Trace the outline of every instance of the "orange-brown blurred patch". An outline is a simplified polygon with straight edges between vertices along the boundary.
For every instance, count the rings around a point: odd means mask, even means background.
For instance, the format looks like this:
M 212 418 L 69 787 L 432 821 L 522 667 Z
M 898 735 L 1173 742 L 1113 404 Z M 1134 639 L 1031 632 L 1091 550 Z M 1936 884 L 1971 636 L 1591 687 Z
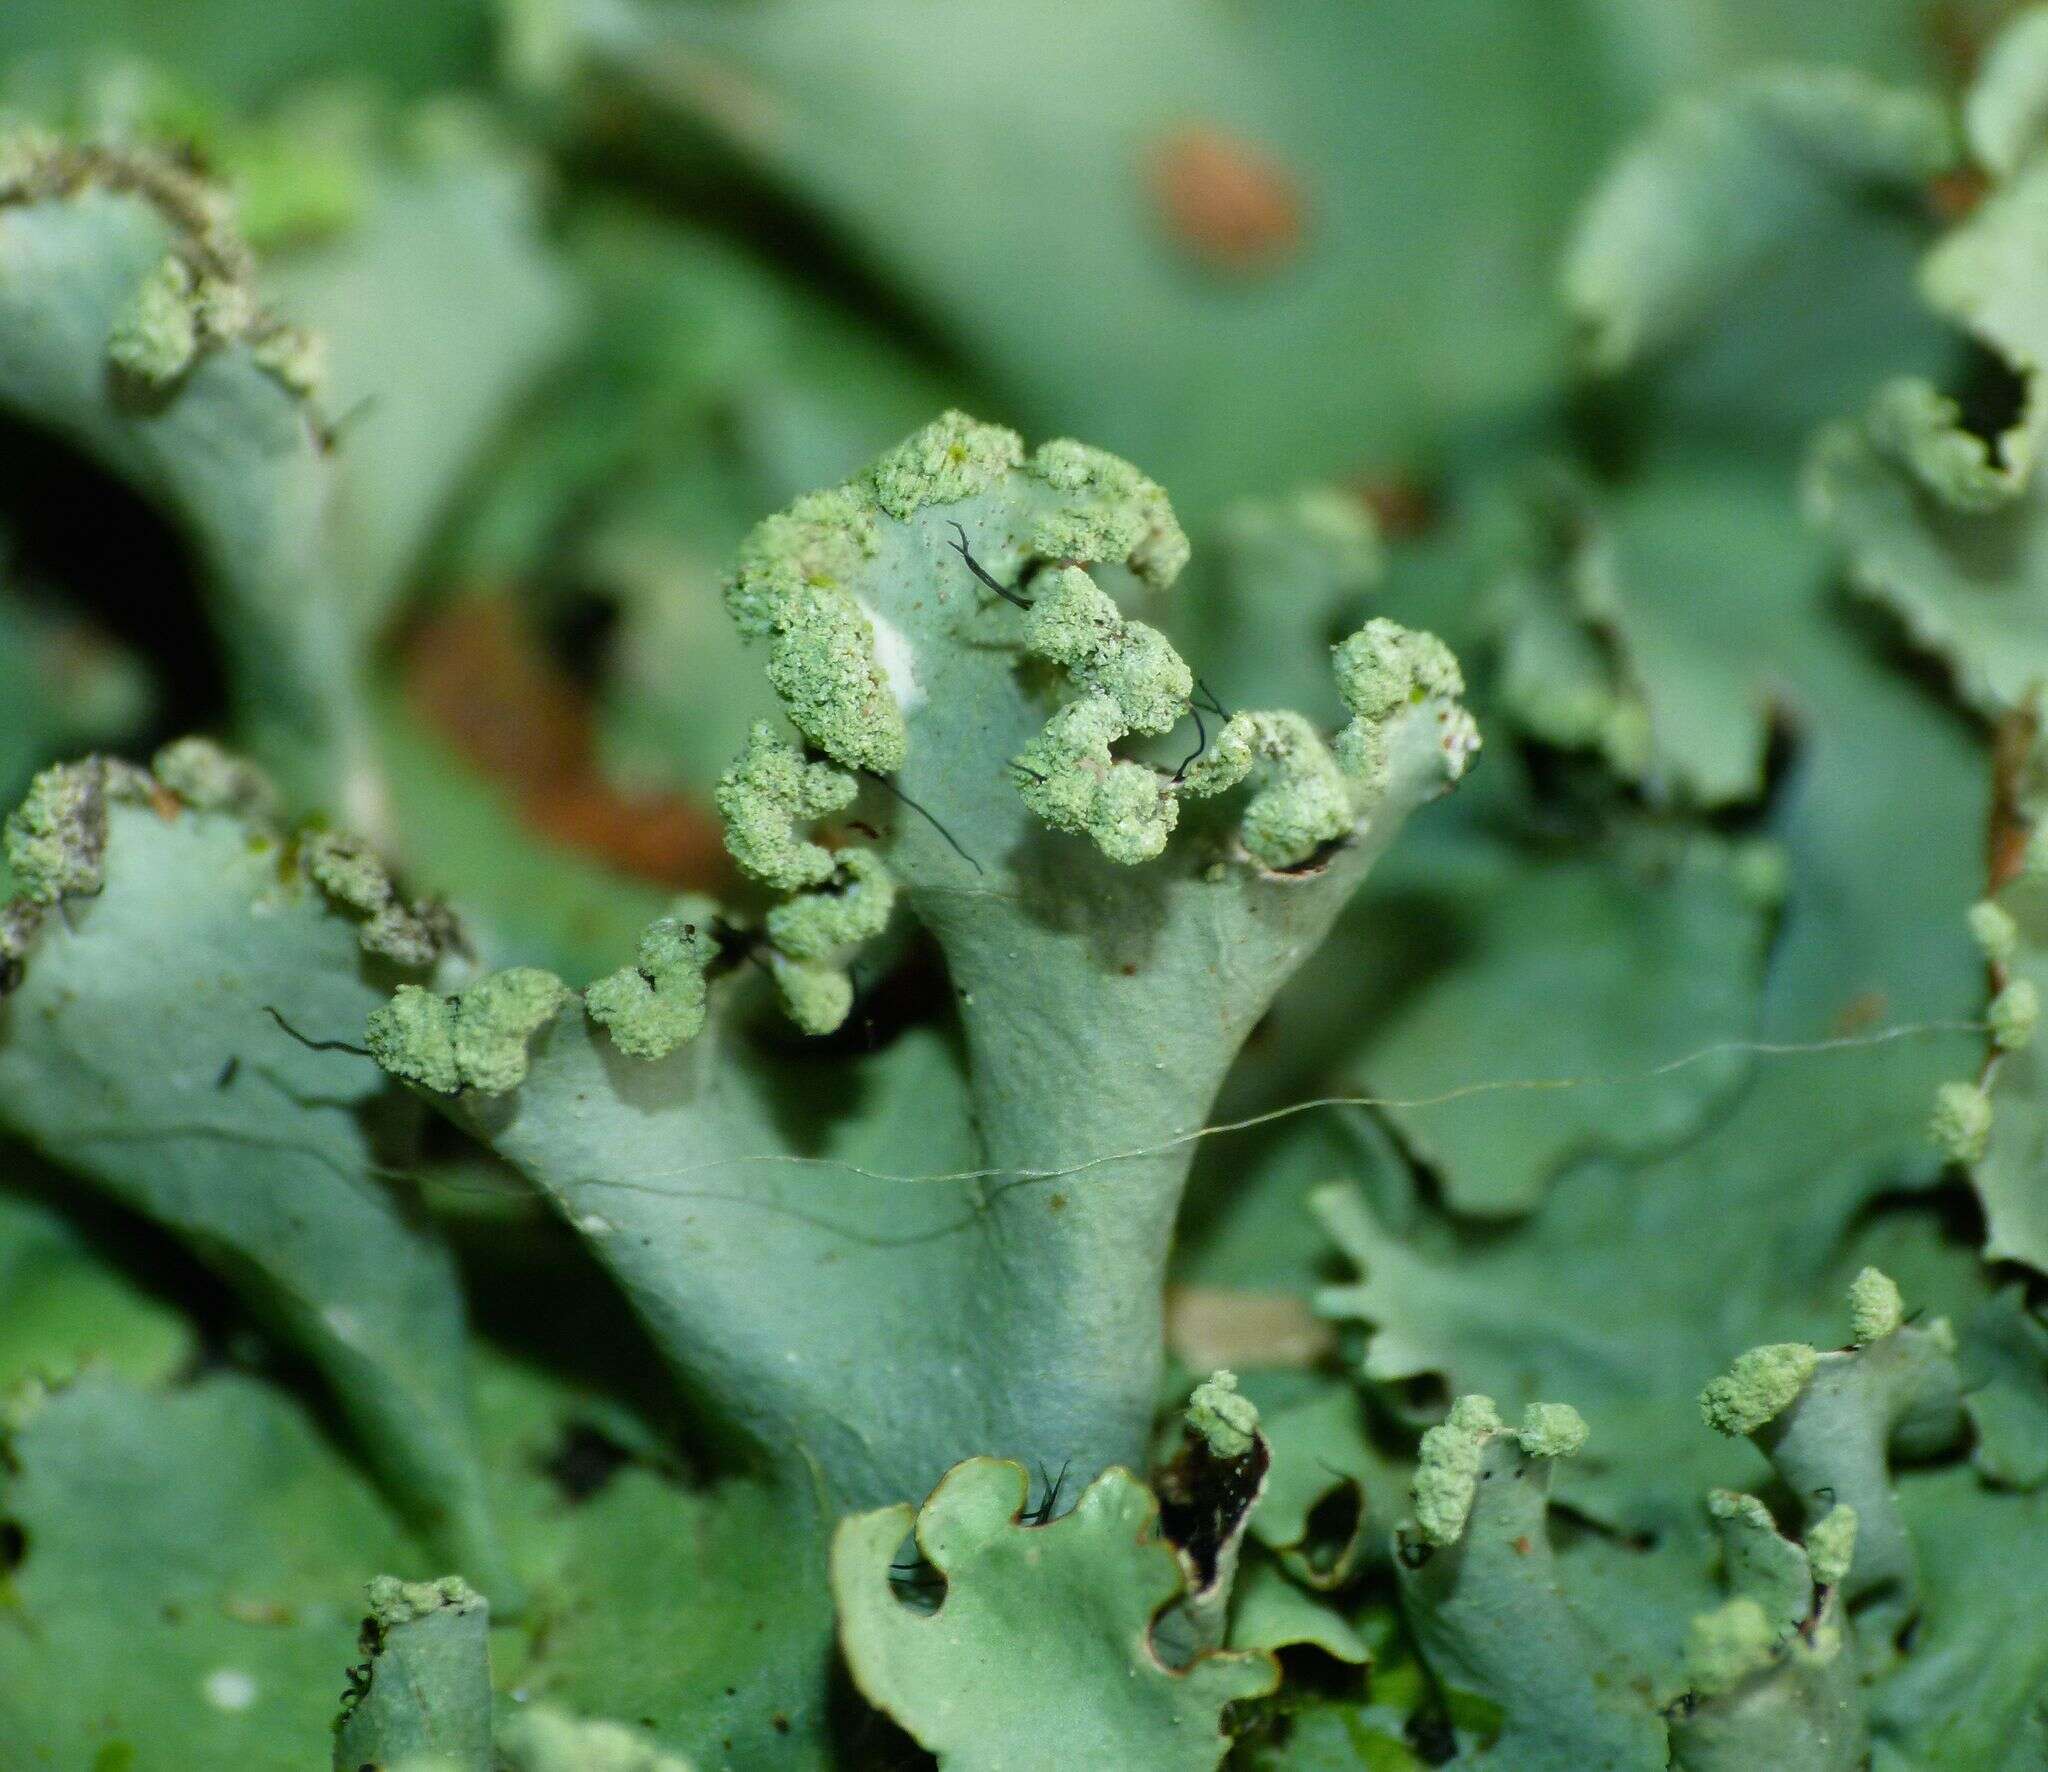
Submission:
M 1927 187 L 1929 204 L 1938 222 L 1948 224 L 1962 221 L 1979 206 L 1988 191 L 1988 178 L 1975 168 L 1966 168 L 1934 178 Z
M 623 794 L 604 779 L 596 765 L 594 730 L 588 703 L 575 684 L 550 660 L 515 607 L 499 598 L 476 598 L 452 605 L 423 622 L 404 645 L 400 669 L 407 703 L 417 718 L 475 768 L 512 792 L 521 818 L 535 831 L 630 874 L 678 889 L 721 890 L 731 881 L 719 825 L 705 809 L 678 793 Z
M 1888 996 L 1881 991 L 1873 989 L 1860 993 L 1848 1001 L 1837 1013 L 1831 1027 L 1832 1036 L 1838 1038 L 1853 1037 L 1881 1024 L 1889 1008 Z
M 1371 511 L 1383 536 L 1392 541 L 1420 536 L 1434 526 L 1439 512 L 1433 490 L 1418 480 L 1395 472 L 1355 476 L 1346 487 Z
M 1157 138 L 1145 152 L 1145 178 L 1154 206 L 1170 240 L 1207 268 L 1232 275 L 1267 274 L 1277 269 L 1299 252 L 1304 232 L 1304 202 L 1298 179 L 1273 155 L 1259 146 L 1213 125 L 1188 125 Z

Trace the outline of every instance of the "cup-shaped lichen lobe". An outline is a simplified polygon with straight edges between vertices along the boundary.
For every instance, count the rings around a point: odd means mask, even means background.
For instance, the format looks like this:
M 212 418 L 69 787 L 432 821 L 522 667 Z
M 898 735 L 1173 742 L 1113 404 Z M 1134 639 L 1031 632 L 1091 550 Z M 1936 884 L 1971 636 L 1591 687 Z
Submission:
M 1036 823 L 1018 790 L 1032 786 L 1032 769 L 1014 766 L 1070 693 L 1105 696 L 1118 712 L 1105 729 L 1116 734 L 1170 730 L 1186 705 L 1188 669 L 1159 632 L 1126 616 L 1176 577 L 1188 549 L 1162 490 L 1125 462 L 1073 442 L 1053 442 L 1029 453 L 1016 433 L 950 413 L 915 434 L 846 486 L 811 497 L 761 526 L 747 546 L 729 598 L 742 627 L 771 635 L 770 673 L 792 720 L 812 747 L 852 769 L 887 773 L 932 819 L 891 806 L 892 856 L 912 884 L 996 869 Z

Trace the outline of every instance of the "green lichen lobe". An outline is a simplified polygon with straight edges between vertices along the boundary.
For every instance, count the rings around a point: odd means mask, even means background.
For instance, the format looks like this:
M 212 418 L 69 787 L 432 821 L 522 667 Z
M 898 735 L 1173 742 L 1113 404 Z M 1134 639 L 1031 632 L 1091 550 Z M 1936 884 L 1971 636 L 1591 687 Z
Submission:
M 0 204 L 63 200 L 96 189 L 138 197 L 156 211 L 170 229 L 171 247 L 146 274 L 112 327 L 106 346 L 114 372 L 154 391 L 169 391 L 210 349 L 231 344 L 246 345 L 257 363 L 294 394 L 303 398 L 318 392 L 322 356 L 316 339 L 266 313 L 256 294 L 256 261 L 236 226 L 234 206 L 224 191 L 168 156 L 118 145 L 78 145 L 32 130 L 15 130 L 0 141 Z
M 1764 1345 L 1740 1355 L 1728 1373 L 1709 1382 L 1700 1393 L 1700 1406 L 1707 1425 L 1732 1437 L 1754 1433 L 1787 1409 L 1811 1377 L 1818 1359 L 1817 1350 L 1802 1342 Z
M 552 1020 L 571 996 L 566 986 L 551 973 L 521 966 L 492 974 L 453 996 L 443 998 L 419 986 L 401 985 L 390 1002 L 370 1015 L 366 1038 L 371 1055 L 392 1076 L 438 1093 L 455 1094 L 466 1088 L 493 1095 L 508 1092 L 524 1080 L 529 1066 L 529 1039 Z
M 817 1036 L 828 1035 L 842 1026 L 852 1006 L 853 990 L 849 975 L 837 967 L 795 960 L 772 948 L 764 956 L 784 1009 L 803 1032 Z
M 114 367 L 154 387 L 168 386 L 184 374 L 199 354 L 201 339 L 201 306 L 193 271 L 181 258 L 169 254 L 152 269 L 116 323 L 107 348 Z
M 1856 1276 L 1849 1288 L 1848 1295 L 1852 1340 L 1855 1345 L 1862 1346 L 1893 1333 L 1903 1322 L 1903 1301 L 1898 1285 L 1875 1267 L 1866 1266 Z
M 785 892 L 821 885 L 833 876 L 837 865 L 833 852 L 799 834 L 798 826 L 850 805 L 859 788 L 856 779 L 830 764 L 807 761 L 795 747 L 779 740 L 772 724 L 763 720 L 753 725 L 745 752 L 717 784 L 715 800 L 724 822 L 728 849 L 745 873 Z
M 432 964 L 441 951 L 444 920 L 432 911 L 407 906 L 381 859 L 361 840 L 341 833 L 317 832 L 306 838 L 300 851 L 306 874 L 334 906 L 360 919 L 359 938 L 364 949 L 406 967 L 421 968 Z
M 904 717 L 881 674 L 871 618 L 854 598 L 844 593 L 818 591 L 792 606 L 772 645 L 766 674 L 792 723 L 820 750 L 849 767 L 885 774 L 900 768 L 908 752 Z
M 0 841 L 4 841 L 6 860 L 24 897 L 38 904 L 53 904 L 71 896 L 96 894 L 103 886 L 107 830 L 105 765 L 95 757 L 76 762 L 52 765 L 35 776 L 22 803 L 8 817 Z
M 1102 695 L 1115 705 L 1127 732 L 1166 733 L 1185 715 L 1194 683 L 1188 666 L 1164 635 L 1145 624 L 1125 619 L 1112 599 L 1079 567 L 1065 566 L 1042 573 L 1034 583 L 1034 601 L 1024 620 L 1026 650 L 1061 666 L 1080 689 Z
M 727 608 L 743 635 L 769 638 L 768 677 L 793 723 L 819 749 L 850 767 L 888 773 L 902 766 L 908 739 L 901 710 L 888 689 L 877 658 L 872 620 L 848 587 L 876 549 L 874 512 L 857 486 L 812 493 L 760 523 L 742 544 L 726 597 Z
M 1461 671 L 1451 650 L 1434 634 L 1405 628 L 1384 618 L 1374 618 L 1332 649 L 1338 691 L 1353 717 L 1337 736 L 1331 749 L 1344 772 L 1375 793 L 1383 786 L 1388 766 L 1388 726 L 1403 710 L 1433 705 L 1444 728 L 1442 747 L 1447 780 L 1460 778 L 1479 746 L 1478 730 L 1458 702 L 1465 689 Z
M 876 503 L 892 517 L 904 521 L 926 506 L 956 503 L 989 489 L 1023 460 L 1023 442 L 1016 432 L 976 421 L 961 411 L 949 410 L 877 460 L 867 472 L 866 483 Z
M 1685 1648 L 1685 1668 L 1691 1688 L 1700 1697 L 1723 1696 L 1774 1662 L 1778 1640 L 1768 1615 L 1756 1600 L 1743 1595 L 1691 1620 Z
M 1194 680 L 1185 661 L 1158 630 L 1123 617 L 1113 600 L 1079 566 L 1062 566 L 1040 575 L 1024 625 L 1024 650 L 1061 667 L 1080 694 L 1055 713 L 1013 762 L 1021 798 L 1053 828 L 1090 836 L 1107 858 L 1131 866 L 1159 855 L 1178 821 L 1175 784 L 1147 765 L 1114 757 L 1111 746 L 1134 733 L 1164 734 L 1187 713 Z M 1212 766 L 1199 791 L 1217 791 L 1218 773 Z
M 1026 465 L 1027 472 L 1064 496 L 1058 508 L 1040 518 L 1031 536 L 1032 551 L 1042 559 L 1082 563 L 1124 561 L 1141 580 L 1158 590 L 1171 586 L 1191 555 L 1188 542 L 1163 489 L 1131 463 L 1100 449 L 1067 438 L 1042 444 Z
M 1126 730 L 1122 713 L 1110 696 L 1089 693 L 1059 709 L 1014 761 L 1019 793 L 1027 807 L 1055 829 L 1090 836 L 1108 860 L 1133 866 L 1160 855 L 1178 820 L 1178 805 L 1159 773 L 1146 765 L 1113 757 L 1110 747 Z
M 697 923 L 673 916 L 655 920 L 640 937 L 635 966 L 624 968 L 588 986 L 583 999 L 590 1018 L 606 1029 L 615 1047 L 632 1057 L 659 1060 L 700 1033 L 707 1017 L 708 993 L 706 968 L 719 952 L 716 940 Z
M 1847 1576 L 1853 1557 L 1858 1521 L 1855 1509 L 1847 1503 L 1838 1503 L 1806 1530 L 1805 1545 L 1814 1581 L 1824 1587 L 1838 1586 Z
M 458 1574 L 429 1581 L 409 1582 L 385 1574 L 371 1579 L 366 1588 L 369 1617 L 380 1629 L 396 1629 L 438 1612 L 470 1613 L 484 1606 L 484 1599 Z
M 1463 1531 L 1475 1498 L 1485 1445 L 1503 1427 L 1492 1399 L 1476 1394 L 1461 1397 L 1453 1404 L 1446 1421 L 1423 1434 L 1412 1488 L 1416 1524 L 1429 1543 L 1444 1547 L 1456 1542 Z
M 1531 1457 L 1555 1459 L 1576 1454 L 1583 1446 L 1588 1436 L 1588 1428 L 1583 1418 L 1572 1405 L 1559 1403 L 1530 1403 L 1525 1409 L 1516 1435 L 1524 1453 Z
M 691 1772 L 690 1763 L 667 1752 L 623 1725 L 607 1721 L 579 1719 L 538 1702 L 513 1712 L 499 1728 L 496 1744 L 507 1772 Z
M 2018 1051 L 2031 1044 L 2039 1023 L 2041 1006 L 2038 988 L 2031 979 L 2017 978 L 2008 983 L 1992 1000 L 1987 1009 L 1987 1018 L 1994 1043 L 2001 1051 Z
M 878 936 L 888 924 L 896 899 L 896 886 L 882 858 L 866 849 L 849 849 L 839 853 L 836 876 L 827 888 L 802 894 L 768 911 L 766 931 L 774 945 L 794 961 L 817 962 Z
M 1968 1164 L 1981 1160 L 1988 1147 L 1994 1112 L 1988 1094 L 1976 1083 L 1958 1080 L 1942 1084 L 1937 1091 L 1928 1129 L 1937 1147 L 1953 1161 Z
M 788 606 L 817 591 L 844 590 L 876 548 L 874 513 L 854 487 L 839 487 L 804 495 L 786 510 L 762 519 L 741 543 L 734 574 L 725 592 L 728 611 L 743 635 L 766 638 L 785 621 Z
M 1320 850 L 1349 836 L 1358 822 L 1350 781 L 1311 722 L 1297 712 L 1283 711 L 1248 715 L 1248 744 L 1257 785 L 1239 821 L 1239 838 L 1247 854 L 1264 869 L 1277 872 L 1297 868 L 1311 861 Z
M 203 737 L 189 736 L 173 741 L 158 750 L 151 761 L 151 773 L 186 805 L 198 811 L 231 813 L 260 822 L 269 822 L 278 814 L 279 798 L 275 787 L 266 774 L 253 764 Z
M 1192 1391 L 1186 1413 L 1187 1429 L 1201 1439 L 1218 1458 L 1238 1459 L 1251 1451 L 1256 1442 L 1259 1415 L 1254 1403 L 1239 1392 L 1237 1376 L 1227 1369 L 1218 1369 Z
M 1972 936 L 1988 963 L 2001 967 L 2010 966 L 2018 947 L 2018 928 L 2012 916 L 1993 900 L 1983 900 L 1972 906 L 1968 914 L 1968 923 Z

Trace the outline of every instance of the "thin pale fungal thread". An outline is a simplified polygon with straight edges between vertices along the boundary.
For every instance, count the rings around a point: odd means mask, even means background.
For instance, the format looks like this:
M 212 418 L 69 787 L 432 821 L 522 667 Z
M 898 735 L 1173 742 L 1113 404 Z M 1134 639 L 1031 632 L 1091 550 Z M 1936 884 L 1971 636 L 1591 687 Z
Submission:
M 1017 1170 L 987 1167 L 921 1175 L 874 1170 L 839 1159 L 782 1153 L 753 1153 L 713 1159 L 631 1180 L 584 1178 L 584 1187 L 669 1193 L 663 1182 L 747 1164 L 778 1164 L 828 1169 L 873 1182 L 904 1185 L 956 1185 L 990 1181 L 998 1183 L 981 1202 L 1008 1188 L 1069 1178 L 1098 1168 L 1158 1156 L 1211 1137 L 1251 1130 L 1322 1108 L 1425 1109 L 1492 1094 L 1515 1092 L 1553 1092 L 1637 1084 L 1668 1076 L 1720 1056 L 1737 1055 L 1771 1059 L 1821 1055 L 1879 1047 L 1905 1039 L 1945 1034 L 1987 1034 L 1990 1025 L 1982 1020 L 1937 1020 L 1899 1025 L 1867 1033 L 1804 1041 L 1731 1039 L 1714 1042 L 1648 1068 L 1626 1072 L 1479 1080 L 1425 1095 L 1334 1094 L 1303 1099 L 1233 1121 L 1208 1124 L 1148 1145 L 1107 1153 L 1055 1168 Z

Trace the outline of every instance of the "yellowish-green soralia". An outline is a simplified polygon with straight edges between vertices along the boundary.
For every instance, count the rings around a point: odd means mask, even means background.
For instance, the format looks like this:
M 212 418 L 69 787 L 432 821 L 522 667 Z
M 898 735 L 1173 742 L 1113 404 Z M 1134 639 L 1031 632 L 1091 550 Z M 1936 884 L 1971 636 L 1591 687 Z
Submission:
M 391 1075 L 437 1093 L 452 1094 L 471 1088 L 485 1095 L 502 1094 L 518 1086 L 528 1071 L 528 1041 L 554 1018 L 571 997 L 567 987 L 554 975 L 538 968 L 517 967 L 491 974 L 452 996 L 442 996 L 417 985 L 401 985 L 389 1003 L 370 1016 L 366 1036 L 370 1052 Z

